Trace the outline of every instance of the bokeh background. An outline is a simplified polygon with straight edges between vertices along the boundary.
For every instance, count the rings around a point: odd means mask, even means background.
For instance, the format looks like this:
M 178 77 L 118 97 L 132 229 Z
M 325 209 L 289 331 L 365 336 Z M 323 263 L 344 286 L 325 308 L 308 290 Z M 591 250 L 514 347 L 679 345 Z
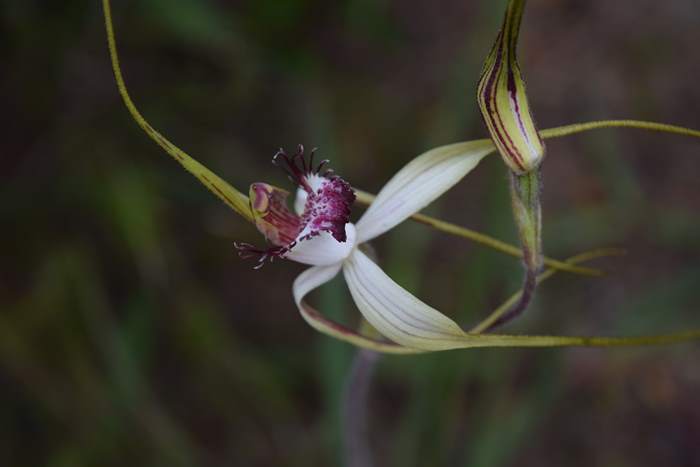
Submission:
M 2 129 L 0 150 L 0 464 L 7 466 L 342 466 L 339 401 L 354 349 L 313 332 L 296 313 L 289 288 L 303 266 L 282 260 L 257 271 L 235 254 L 233 240 L 261 243 L 259 235 L 183 171 L 138 129 L 119 100 L 109 64 L 99 1 L 8 0 L 0 6 Z M 277 147 L 314 146 L 351 183 L 374 192 L 409 159 L 437 145 L 486 136 L 473 98 L 480 67 L 500 23 L 504 1 L 264 0 L 230 2 L 211 0 L 114 1 L 115 24 L 125 76 L 136 104 L 157 129 L 243 191 L 252 181 L 287 182 L 269 162 Z M 606 350 L 471 350 L 410 357 L 383 357 L 370 396 L 370 441 L 378 466 L 700 466 L 700 346 L 687 344 L 673 347 Z M 605 130 L 549 142 L 544 172 L 545 245 L 549 256 L 565 257 L 596 246 L 624 246 L 629 255 L 595 263 L 610 273 L 601 280 L 561 274 L 543 286 L 529 312 L 506 329 L 511 332 L 632 335 L 698 327 L 700 298 L 700 144 L 694 139 L 632 130 Z M 577 1 L 532 0 L 525 15 L 520 54 L 535 114 L 541 128 L 600 118 L 637 118 L 700 127 L 699 5 L 695 0 Z M 380 262 L 397 281 L 466 325 L 483 316 L 520 285 L 519 261 L 408 221 L 375 243 Z M 427 211 L 514 243 L 505 168 L 495 155 Z M 315 293 L 313 302 L 334 318 L 354 323 L 358 314 L 340 280 Z

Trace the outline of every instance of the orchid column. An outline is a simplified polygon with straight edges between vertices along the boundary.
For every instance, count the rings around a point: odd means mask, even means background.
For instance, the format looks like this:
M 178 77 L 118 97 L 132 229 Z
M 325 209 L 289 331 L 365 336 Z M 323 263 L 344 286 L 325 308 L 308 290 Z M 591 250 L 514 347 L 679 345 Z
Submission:
M 543 265 L 541 234 L 541 208 L 540 201 L 541 179 L 540 165 L 545 153 L 545 148 L 533 120 L 516 54 L 518 38 L 525 0 L 509 0 L 502 27 L 490 52 L 486 59 L 478 85 L 477 99 L 484 120 L 494 143 L 510 171 L 512 208 L 522 246 L 525 276 L 521 298 L 517 304 L 490 327 L 493 328 L 510 320 L 526 309 L 536 288 L 537 276 Z

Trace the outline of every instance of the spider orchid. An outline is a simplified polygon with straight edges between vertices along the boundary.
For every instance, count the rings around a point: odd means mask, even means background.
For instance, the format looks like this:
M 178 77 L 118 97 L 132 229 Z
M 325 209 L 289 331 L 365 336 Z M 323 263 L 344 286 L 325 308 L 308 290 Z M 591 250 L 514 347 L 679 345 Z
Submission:
M 496 149 L 488 139 L 440 147 L 427 152 L 413 160 L 397 173 L 381 190 L 367 210 L 354 225 L 348 222 L 346 213 L 350 210 L 340 209 L 336 211 L 340 217 L 330 224 L 345 222 L 346 241 L 341 243 L 331 234 L 306 241 L 309 248 L 314 241 L 325 243 L 317 251 L 316 262 L 299 276 L 293 284 L 293 292 L 296 304 L 303 317 L 315 328 L 356 344 L 387 351 L 412 352 L 489 345 L 503 341 L 503 336 L 482 335 L 469 336 L 451 319 L 427 305 L 392 280 L 362 249 L 362 244 L 373 240 L 418 212 L 453 186 L 477 166 L 480 161 Z M 370 339 L 325 319 L 304 301 L 304 297 L 313 290 L 334 278 L 341 270 L 354 301 L 364 318 L 382 335 L 390 339 L 393 343 Z M 304 206 L 303 218 L 312 204 L 307 190 L 299 189 L 295 207 Z M 325 181 L 327 185 L 335 182 L 336 178 Z M 342 196 L 342 200 L 349 200 L 350 196 Z
M 324 331 L 329 323 L 303 301 L 305 295 L 333 278 L 342 270 L 354 300 L 365 319 L 383 335 L 406 348 L 416 350 L 434 350 L 465 346 L 458 338 L 466 336 L 455 322 L 423 303 L 388 277 L 362 250 L 361 245 L 376 238 L 416 213 L 457 183 L 495 148 L 489 140 L 482 140 L 443 147 L 430 151 L 415 159 L 400 171 L 385 185 L 369 208 L 355 225 L 349 221 L 350 209 L 356 196 L 348 183 L 330 171 L 321 172 L 327 160 L 314 167 L 313 155 L 307 160 L 301 145 L 292 157 L 280 150 L 273 160 L 284 167 L 296 187 L 295 213 L 286 204 L 289 192 L 265 183 L 253 183 L 250 188 L 250 206 L 257 228 L 273 246 L 265 250 L 248 244 L 236 244 L 242 257 L 259 256 L 257 268 L 268 260 L 281 257 L 313 266 L 298 277 L 293 286 L 293 293 L 300 312 L 311 325 Z M 353 338 L 362 339 L 358 334 L 349 333 Z M 478 336 L 490 340 L 491 336 Z
M 613 338 L 550 336 L 527 336 L 482 334 L 489 322 L 508 309 L 502 307 L 468 333 L 451 319 L 420 300 L 395 282 L 363 252 L 362 245 L 376 238 L 417 213 L 471 172 L 485 156 L 498 150 L 491 140 L 484 139 L 438 147 L 415 158 L 395 174 L 382 189 L 356 224 L 349 222 L 350 209 L 355 199 L 371 200 L 373 196 L 352 189 L 350 185 L 332 172 L 324 171 L 326 160 L 315 166 L 312 158 L 306 159 L 302 146 L 291 157 L 282 151 L 273 159 L 287 171 L 297 189 L 293 213 L 286 204 L 289 192 L 265 183 L 253 183 L 247 197 L 181 150 L 153 128 L 142 116 L 129 96 L 121 72 L 114 37 L 109 0 L 102 0 L 109 50 L 118 90 L 128 110 L 136 122 L 155 142 L 233 210 L 254 224 L 272 246 L 264 250 L 245 243 L 235 244 L 243 257 L 259 256 L 257 267 L 277 257 L 289 259 L 312 266 L 295 279 L 292 290 L 296 304 L 305 320 L 317 330 L 357 346 L 389 353 L 416 353 L 428 351 L 478 347 L 618 346 L 670 343 L 700 338 L 700 330 L 665 335 L 628 338 Z M 341 270 L 356 305 L 363 316 L 384 338 L 369 337 L 326 318 L 304 300 L 309 293 L 335 277 Z M 699 137 L 700 132 L 662 124 L 634 121 L 602 121 L 545 130 L 539 133 L 544 138 L 558 137 L 597 128 L 624 126 L 671 132 Z M 454 233 L 463 229 L 423 216 L 433 227 Z M 493 239 L 480 235 L 480 241 L 516 255 L 523 253 L 510 250 Z M 573 270 L 572 264 L 564 264 L 545 258 L 545 263 L 561 269 Z M 538 278 L 543 279 L 555 269 L 550 269 Z

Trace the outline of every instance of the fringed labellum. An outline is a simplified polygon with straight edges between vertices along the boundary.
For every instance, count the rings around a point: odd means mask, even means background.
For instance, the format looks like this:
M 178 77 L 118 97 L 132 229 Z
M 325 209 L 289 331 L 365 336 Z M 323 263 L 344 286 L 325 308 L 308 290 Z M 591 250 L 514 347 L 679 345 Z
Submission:
M 296 153 L 290 156 L 280 149 L 272 161 L 282 167 L 297 188 L 294 213 L 288 208 L 287 201 L 289 192 L 266 183 L 252 183 L 249 192 L 250 206 L 256 226 L 272 246 L 264 250 L 245 243 L 235 245 L 241 256 L 247 258 L 255 256 L 259 258 L 257 268 L 261 267 L 267 260 L 272 260 L 276 257 L 284 257 L 308 264 L 331 264 L 345 257 L 354 246 L 355 241 L 354 228 L 349 222 L 350 209 L 355 199 L 354 192 L 348 183 L 328 170 L 321 172 L 328 161 L 324 160 L 314 168 L 313 164 L 314 150 L 308 160 L 304 157 L 304 148 L 300 144 Z

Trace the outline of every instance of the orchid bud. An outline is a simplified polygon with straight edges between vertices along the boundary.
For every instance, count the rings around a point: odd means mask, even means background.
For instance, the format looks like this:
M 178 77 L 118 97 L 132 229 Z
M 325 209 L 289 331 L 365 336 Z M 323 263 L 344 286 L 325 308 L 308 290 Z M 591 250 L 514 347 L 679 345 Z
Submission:
M 517 174 L 524 174 L 538 167 L 544 156 L 545 148 L 537 130 L 531 114 L 523 80 L 516 56 L 517 43 L 525 0 L 511 0 L 508 5 L 503 25 L 489 54 L 486 59 L 478 85 L 477 100 L 483 117 L 495 145 L 509 168 Z

